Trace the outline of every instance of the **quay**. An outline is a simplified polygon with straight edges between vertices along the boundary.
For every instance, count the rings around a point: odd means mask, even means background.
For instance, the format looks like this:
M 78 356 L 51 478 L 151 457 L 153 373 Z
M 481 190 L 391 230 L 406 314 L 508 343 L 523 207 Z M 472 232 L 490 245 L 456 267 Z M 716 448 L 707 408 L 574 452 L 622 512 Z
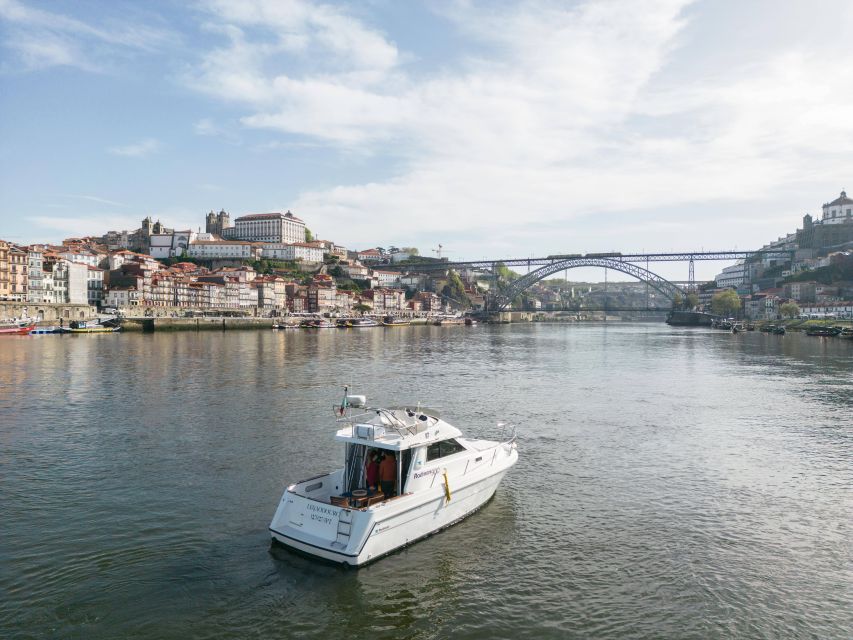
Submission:
M 124 317 L 121 322 L 122 331 L 139 331 L 143 332 L 166 331 L 185 331 L 270 329 L 280 319 L 274 318 L 232 317 L 182 317 L 178 318 L 170 317 Z

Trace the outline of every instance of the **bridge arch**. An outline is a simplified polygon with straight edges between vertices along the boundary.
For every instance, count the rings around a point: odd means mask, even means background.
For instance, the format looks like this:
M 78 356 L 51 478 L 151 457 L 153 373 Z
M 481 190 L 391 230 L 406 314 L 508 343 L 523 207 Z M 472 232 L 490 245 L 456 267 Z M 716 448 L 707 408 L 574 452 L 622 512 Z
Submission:
M 570 269 L 584 267 L 598 267 L 611 269 L 622 272 L 648 284 L 663 295 L 672 301 L 677 293 L 685 298 L 686 294 L 684 290 L 660 276 L 633 263 L 623 261 L 618 258 L 610 257 L 575 257 L 564 259 L 558 259 L 534 270 L 514 281 L 491 302 L 489 311 L 494 312 L 505 311 L 517 296 L 536 283 L 555 273 Z

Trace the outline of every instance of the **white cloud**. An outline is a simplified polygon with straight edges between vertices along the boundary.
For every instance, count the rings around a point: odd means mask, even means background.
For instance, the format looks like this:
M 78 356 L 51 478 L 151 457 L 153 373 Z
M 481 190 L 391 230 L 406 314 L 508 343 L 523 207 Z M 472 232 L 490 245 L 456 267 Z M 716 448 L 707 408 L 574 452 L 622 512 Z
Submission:
M 157 152 L 161 149 L 162 145 L 158 140 L 149 138 L 136 143 L 123 146 L 110 147 L 108 151 L 110 154 L 127 157 L 145 157 Z
M 346 228 L 352 243 L 370 244 L 381 238 L 413 237 L 412 220 L 417 221 L 417 234 L 468 234 L 466 250 L 476 246 L 476 235 L 494 241 L 497 228 L 517 229 L 559 221 L 576 225 L 590 215 L 681 208 L 717 203 L 721 212 L 735 203 L 754 202 L 757 215 L 779 217 L 780 193 L 795 193 L 799 184 L 835 178 L 853 169 L 843 143 L 853 132 L 851 42 L 816 41 L 790 30 L 773 42 L 769 26 L 759 48 L 740 43 L 740 51 L 727 51 L 725 66 L 719 66 L 717 50 L 703 52 L 689 39 L 704 29 L 715 31 L 709 11 L 722 11 L 717 5 L 679 0 L 660 2 L 590 1 L 571 8 L 560 2 L 535 2 L 501 8 L 462 1 L 444 8 L 444 16 L 470 40 L 471 52 L 436 72 L 421 76 L 407 71 L 404 54 L 381 33 L 344 14 L 332 23 L 336 32 L 367 34 L 379 54 L 348 59 L 339 52 L 352 50 L 355 39 L 342 37 L 337 49 L 311 29 L 328 7 L 295 1 L 274 16 L 277 3 L 258 1 L 230 10 L 222 3 L 208 3 L 212 22 L 228 37 L 228 46 L 206 54 L 195 85 L 215 97 L 236 102 L 247 110 L 242 124 L 341 148 L 380 155 L 396 163 L 395 178 L 303 192 L 293 206 L 304 215 L 319 219 L 318 232 L 331 236 Z M 634 233 L 622 233 L 599 223 L 584 232 L 583 242 L 609 248 L 615 236 L 620 244 L 651 247 L 663 237 L 724 237 L 714 216 L 671 216 L 675 219 L 634 226 Z M 309 47 L 321 48 L 326 63 L 318 70 L 300 60 Z M 853 15 L 840 4 L 835 17 L 842 32 L 853 28 Z M 698 78 L 690 74 L 691 65 L 705 69 Z M 730 24 L 737 16 L 725 15 L 719 24 Z M 773 20 L 773 9 L 755 19 Z
M 96 26 L 74 18 L 28 6 L 17 0 L 0 0 L 0 22 L 7 23 L 7 34 L 2 44 L 16 55 L 18 65 L 27 71 L 55 66 L 72 66 L 91 72 L 101 71 L 110 66 L 119 52 L 131 50 L 153 53 L 165 45 L 176 40 L 175 33 L 166 28 L 150 26 L 139 20 L 134 20 L 124 16 L 120 19 L 105 18 L 102 25 Z
M 66 195 L 63 197 L 74 199 L 80 199 L 104 205 L 123 207 L 128 205 L 121 203 L 101 197 L 89 195 Z

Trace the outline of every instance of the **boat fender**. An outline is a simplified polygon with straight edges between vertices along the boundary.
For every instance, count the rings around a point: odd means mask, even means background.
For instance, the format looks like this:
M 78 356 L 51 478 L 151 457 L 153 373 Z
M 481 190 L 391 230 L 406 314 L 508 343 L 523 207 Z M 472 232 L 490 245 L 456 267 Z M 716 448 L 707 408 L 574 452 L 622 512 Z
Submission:
M 446 499 L 449 502 L 451 499 L 451 490 L 450 490 L 448 477 L 446 468 L 443 471 L 444 483 L 444 487 Z

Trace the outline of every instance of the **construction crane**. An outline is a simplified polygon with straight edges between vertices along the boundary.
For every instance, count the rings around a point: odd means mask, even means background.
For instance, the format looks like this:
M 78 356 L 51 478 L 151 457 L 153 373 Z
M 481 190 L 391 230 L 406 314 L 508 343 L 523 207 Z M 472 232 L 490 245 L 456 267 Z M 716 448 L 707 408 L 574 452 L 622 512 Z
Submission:
M 440 260 L 442 257 L 443 244 L 438 244 L 438 247 L 435 249 L 431 249 L 431 251 L 437 254 L 437 258 Z

